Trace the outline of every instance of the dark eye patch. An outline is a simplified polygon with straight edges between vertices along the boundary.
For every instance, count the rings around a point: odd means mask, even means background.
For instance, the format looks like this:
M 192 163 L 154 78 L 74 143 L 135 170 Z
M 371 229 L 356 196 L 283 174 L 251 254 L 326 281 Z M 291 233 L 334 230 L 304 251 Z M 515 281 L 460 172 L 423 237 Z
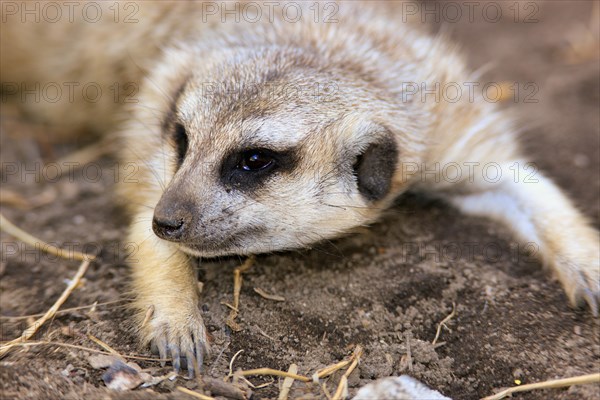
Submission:
M 394 141 L 391 137 L 391 132 L 387 135 L 372 143 L 368 147 L 363 153 L 358 155 L 355 163 L 353 167 L 357 180 L 359 192 L 369 201 L 375 201 L 380 200 L 386 196 L 391 190 L 392 181 L 399 157 L 399 153 L 396 145 Z
M 170 106 L 163 119 L 161 125 L 163 138 L 164 138 L 174 144 L 177 155 L 177 166 L 180 167 L 186 154 L 188 147 L 188 136 L 185 128 L 181 123 L 177 122 L 177 106 L 180 98 L 185 90 L 189 77 L 186 77 L 179 86 L 173 95 Z
M 180 123 L 176 123 L 174 127 L 173 140 L 175 144 L 177 154 L 177 158 L 178 168 L 182 164 L 188 149 L 188 137 L 187 132 L 184 126 Z
M 292 170 L 297 163 L 296 151 L 292 150 L 276 151 L 264 148 L 249 148 L 251 149 L 240 150 L 232 152 L 224 158 L 221 168 L 221 180 L 224 185 L 229 188 L 247 192 L 256 190 L 272 175 Z

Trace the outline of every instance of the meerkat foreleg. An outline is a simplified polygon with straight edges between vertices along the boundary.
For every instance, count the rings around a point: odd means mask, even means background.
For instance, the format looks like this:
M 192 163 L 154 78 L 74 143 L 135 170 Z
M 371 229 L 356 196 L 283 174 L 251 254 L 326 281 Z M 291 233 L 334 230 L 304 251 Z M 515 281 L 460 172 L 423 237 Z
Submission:
M 532 166 L 520 161 L 500 164 L 502 176 L 499 180 L 487 178 L 482 174 L 474 174 L 470 183 L 463 183 L 468 190 L 448 197 L 451 203 L 467 214 L 491 217 L 508 225 L 522 242 L 534 242 L 539 250 L 539 258 L 552 269 L 563 286 L 570 301 L 573 306 L 582 306 L 586 301 L 595 317 L 598 315 L 598 302 L 600 298 L 600 239 L 597 231 L 591 227 L 584 217 L 561 190 L 549 179 L 539 172 L 532 174 Z
M 134 223 L 130 226 L 129 242 L 135 244 L 135 251 L 129 256 L 129 262 L 132 267 L 134 292 L 136 296 L 134 304 L 137 311 L 136 318 L 141 330 L 142 344 L 150 344 L 157 349 L 161 359 L 172 358 L 174 369 L 179 372 L 181 364 L 180 357 L 186 357 L 188 374 L 194 376 L 195 366 L 201 367 L 209 348 L 205 328 L 198 306 L 199 296 L 197 279 L 189 257 L 179 250 L 176 245 L 157 238 L 146 224 Z M 151 219 L 152 214 L 145 211 L 138 214 L 137 219 L 141 221 Z

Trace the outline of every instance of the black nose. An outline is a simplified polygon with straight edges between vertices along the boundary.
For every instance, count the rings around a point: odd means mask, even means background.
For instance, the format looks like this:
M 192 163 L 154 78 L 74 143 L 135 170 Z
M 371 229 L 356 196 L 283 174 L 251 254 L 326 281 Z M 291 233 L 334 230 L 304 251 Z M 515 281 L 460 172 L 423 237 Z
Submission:
M 185 224 L 183 218 L 171 217 L 167 217 L 155 214 L 153 220 L 152 227 L 155 234 L 161 238 L 174 241 L 179 239 L 182 237 L 184 230 L 184 226 Z

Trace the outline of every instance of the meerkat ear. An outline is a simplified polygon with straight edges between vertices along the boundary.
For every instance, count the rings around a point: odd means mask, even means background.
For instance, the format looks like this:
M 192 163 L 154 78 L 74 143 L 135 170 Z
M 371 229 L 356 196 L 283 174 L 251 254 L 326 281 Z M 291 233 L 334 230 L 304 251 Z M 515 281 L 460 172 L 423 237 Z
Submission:
M 371 201 L 380 200 L 388 194 L 391 188 L 392 179 L 397 165 L 398 157 L 398 149 L 390 131 L 386 131 L 383 135 L 379 134 L 377 139 L 373 142 L 358 156 L 353 168 L 357 179 L 359 192 L 366 198 Z

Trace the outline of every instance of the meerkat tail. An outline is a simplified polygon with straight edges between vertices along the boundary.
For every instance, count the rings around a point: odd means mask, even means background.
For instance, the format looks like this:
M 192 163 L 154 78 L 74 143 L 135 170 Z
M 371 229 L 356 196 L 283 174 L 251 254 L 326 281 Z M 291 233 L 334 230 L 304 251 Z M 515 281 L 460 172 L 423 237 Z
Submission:
M 537 171 L 532 177 L 531 165 L 529 169 L 524 162 L 517 162 L 502 165 L 505 177 L 496 183 L 478 181 L 476 185 L 481 191 L 465 195 L 457 195 L 450 197 L 450 202 L 467 214 L 491 217 L 509 226 L 520 240 L 535 244 L 540 259 L 552 269 L 563 286 L 572 305 L 580 306 L 587 302 L 593 314 L 598 316 L 598 304 L 597 295 L 600 290 L 600 239 L 597 231 L 591 227 L 584 217 L 561 190 L 549 179 Z

